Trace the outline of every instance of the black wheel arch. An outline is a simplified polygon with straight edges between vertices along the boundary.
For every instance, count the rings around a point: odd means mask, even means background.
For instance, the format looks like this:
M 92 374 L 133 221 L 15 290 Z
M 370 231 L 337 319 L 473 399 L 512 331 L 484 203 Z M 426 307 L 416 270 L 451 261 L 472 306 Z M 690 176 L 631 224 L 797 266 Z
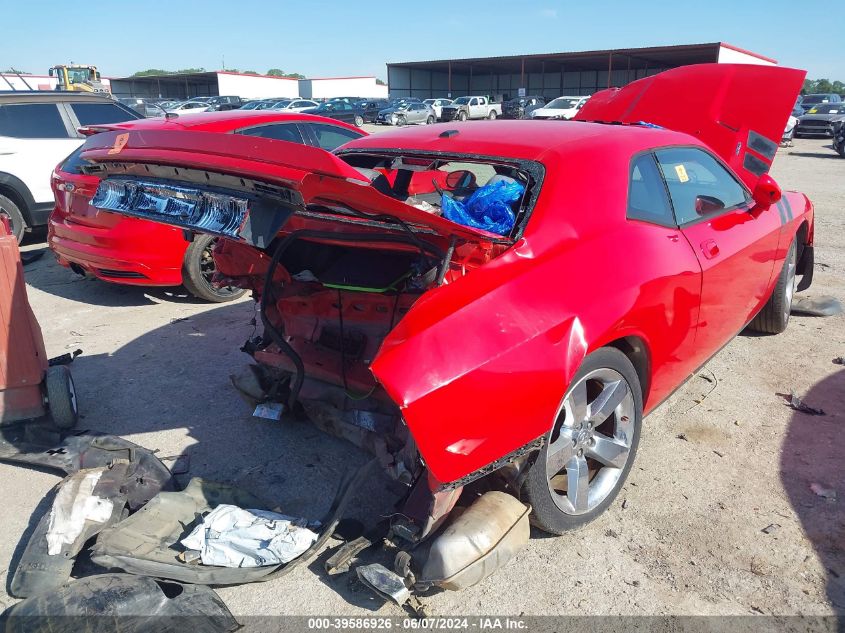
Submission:
M 0 172 L 0 195 L 4 195 L 13 201 L 18 207 L 24 219 L 28 226 L 32 226 L 33 222 L 31 210 L 37 206 L 31 192 L 24 182 L 15 176 L 6 172 Z
M 640 384 L 644 406 L 648 399 L 651 384 L 651 362 L 649 350 L 644 340 L 637 336 L 626 336 L 607 343 L 604 347 L 610 347 L 618 349 L 626 356 L 633 366 L 637 374 Z

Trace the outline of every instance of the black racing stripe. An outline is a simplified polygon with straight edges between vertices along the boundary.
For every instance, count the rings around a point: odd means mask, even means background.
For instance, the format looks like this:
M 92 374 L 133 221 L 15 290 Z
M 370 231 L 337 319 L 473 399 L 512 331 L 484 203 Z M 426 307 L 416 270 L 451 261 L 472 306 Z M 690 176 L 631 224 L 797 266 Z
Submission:
M 786 222 L 785 213 L 785 211 L 780 200 L 776 204 L 780 218 L 781 223 L 782 227 Z
M 768 172 L 770 165 L 756 156 L 746 151 L 743 162 L 743 167 L 752 173 L 758 176 L 762 175 Z
M 748 137 L 747 146 L 762 156 L 772 161 L 778 148 L 778 145 L 767 138 L 750 129 Z
M 787 197 L 782 197 L 781 200 L 784 203 L 785 209 L 788 215 L 788 219 L 791 220 L 794 218 L 794 214 L 789 201 Z

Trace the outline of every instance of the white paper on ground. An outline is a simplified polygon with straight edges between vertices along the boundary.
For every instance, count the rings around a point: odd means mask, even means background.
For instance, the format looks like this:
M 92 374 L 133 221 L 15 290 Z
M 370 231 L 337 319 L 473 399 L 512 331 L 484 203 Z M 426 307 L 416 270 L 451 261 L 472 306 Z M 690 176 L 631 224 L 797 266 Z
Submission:
M 102 469 L 85 474 L 82 478 L 72 477 L 60 488 L 53 502 L 46 536 L 49 555 L 61 554 L 63 545 L 72 544 L 82 532 L 86 521 L 102 523 L 109 519 L 113 510 L 112 500 L 100 498 L 93 495 L 93 491 L 102 474 Z
M 254 567 L 286 563 L 296 558 L 306 551 L 319 537 L 316 533 L 304 526 L 306 521 L 267 511 L 253 509 L 247 510 L 231 505 L 224 504 L 218 506 L 205 516 L 202 521 L 181 543 L 186 548 L 200 551 L 202 564 L 229 567 Z

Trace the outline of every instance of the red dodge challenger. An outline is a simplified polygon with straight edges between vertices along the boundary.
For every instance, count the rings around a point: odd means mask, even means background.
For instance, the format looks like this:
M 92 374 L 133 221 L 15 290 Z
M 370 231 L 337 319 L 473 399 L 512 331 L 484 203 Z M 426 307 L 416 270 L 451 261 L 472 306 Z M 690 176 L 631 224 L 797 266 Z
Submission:
M 98 210 L 89 204 L 99 182 L 98 177 L 82 173 L 81 147 L 56 167 L 51 182 L 56 203 L 48 223 L 48 243 L 59 263 L 81 274 L 91 274 L 103 280 L 116 283 L 147 286 L 177 286 L 182 284 L 197 298 L 215 302 L 229 301 L 242 295 L 243 289 L 211 283 L 215 268 L 211 253 L 216 237 L 208 235 L 199 235 L 189 243 L 181 229 Z M 221 113 L 185 115 L 166 119 L 144 119 L 124 123 L 83 128 L 86 135 L 108 130 L 166 130 L 199 131 L 277 139 L 333 150 L 340 145 L 365 134 L 353 126 L 331 119 L 302 114 L 243 111 L 235 110 Z
M 530 504 L 533 523 L 557 535 L 594 519 L 612 503 L 633 464 L 644 417 L 745 327 L 776 334 L 787 327 L 794 290 L 808 286 L 812 276 L 813 206 L 803 193 L 783 192 L 767 173 L 805 73 L 787 68 L 715 64 L 678 68 L 593 96 L 574 121 L 494 121 L 409 128 L 362 137 L 332 153 L 273 139 L 163 129 L 116 131 L 95 135 L 84 144 L 85 172 L 103 178 L 91 203 L 97 208 L 219 237 L 214 259 L 224 282 L 255 291 L 265 332 L 245 346 L 257 363 L 263 393 L 307 414 L 317 425 L 373 449 L 388 472 L 409 486 L 407 501 L 394 520 L 394 531 L 418 542 L 442 524 L 465 487 L 479 479 Z

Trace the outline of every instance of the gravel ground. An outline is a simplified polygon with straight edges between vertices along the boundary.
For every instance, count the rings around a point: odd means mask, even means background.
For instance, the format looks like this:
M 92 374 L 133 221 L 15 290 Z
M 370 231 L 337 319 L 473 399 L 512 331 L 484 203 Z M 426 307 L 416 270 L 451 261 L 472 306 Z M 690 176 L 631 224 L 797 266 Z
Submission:
M 433 614 L 806 614 L 845 613 L 845 482 L 842 466 L 845 449 L 845 370 L 831 361 L 845 354 L 845 316 L 829 318 L 794 317 L 783 336 L 739 336 L 646 421 L 634 470 L 617 502 L 599 519 L 582 530 L 554 539 L 534 530 L 531 541 L 508 566 L 482 583 L 461 593 L 443 592 L 425 600 Z M 253 303 L 247 299 L 221 306 L 199 304 L 175 290 L 144 290 L 80 278 L 57 265 L 49 254 L 26 269 L 30 301 L 40 321 L 50 356 L 84 348 L 73 368 L 84 418 L 79 426 L 121 435 L 164 456 L 190 452 L 190 475 L 239 483 L 291 511 L 316 518 L 326 509 L 338 475 L 367 457 L 346 443 L 297 422 L 274 423 L 255 419 L 230 385 L 228 376 L 250 360 L 237 349 L 252 331 Z M 773 174 L 783 187 L 807 192 L 816 205 L 816 280 L 807 294 L 845 297 L 845 219 L 844 164 L 823 140 L 800 140 L 777 156 Z M 284 614 L 402 614 L 397 608 L 373 599 L 342 577 L 326 577 L 321 558 L 280 580 L 217 590 L 235 615 Z M 0 463 L 2 522 L 0 576 L 8 589 L 9 568 L 16 563 L 57 476 Z M 354 515 L 366 518 L 389 512 L 395 492 L 383 476 L 374 475 L 355 504 Z M 813 418 L 789 409 L 781 395 L 793 390 L 828 415 Z M 825 499 L 811 492 L 813 482 L 836 491 L 838 499 Z M 28 237 L 27 250 L 44 248 L 42 233 Z M 16 602 L 3 592 L 0 608 Z

